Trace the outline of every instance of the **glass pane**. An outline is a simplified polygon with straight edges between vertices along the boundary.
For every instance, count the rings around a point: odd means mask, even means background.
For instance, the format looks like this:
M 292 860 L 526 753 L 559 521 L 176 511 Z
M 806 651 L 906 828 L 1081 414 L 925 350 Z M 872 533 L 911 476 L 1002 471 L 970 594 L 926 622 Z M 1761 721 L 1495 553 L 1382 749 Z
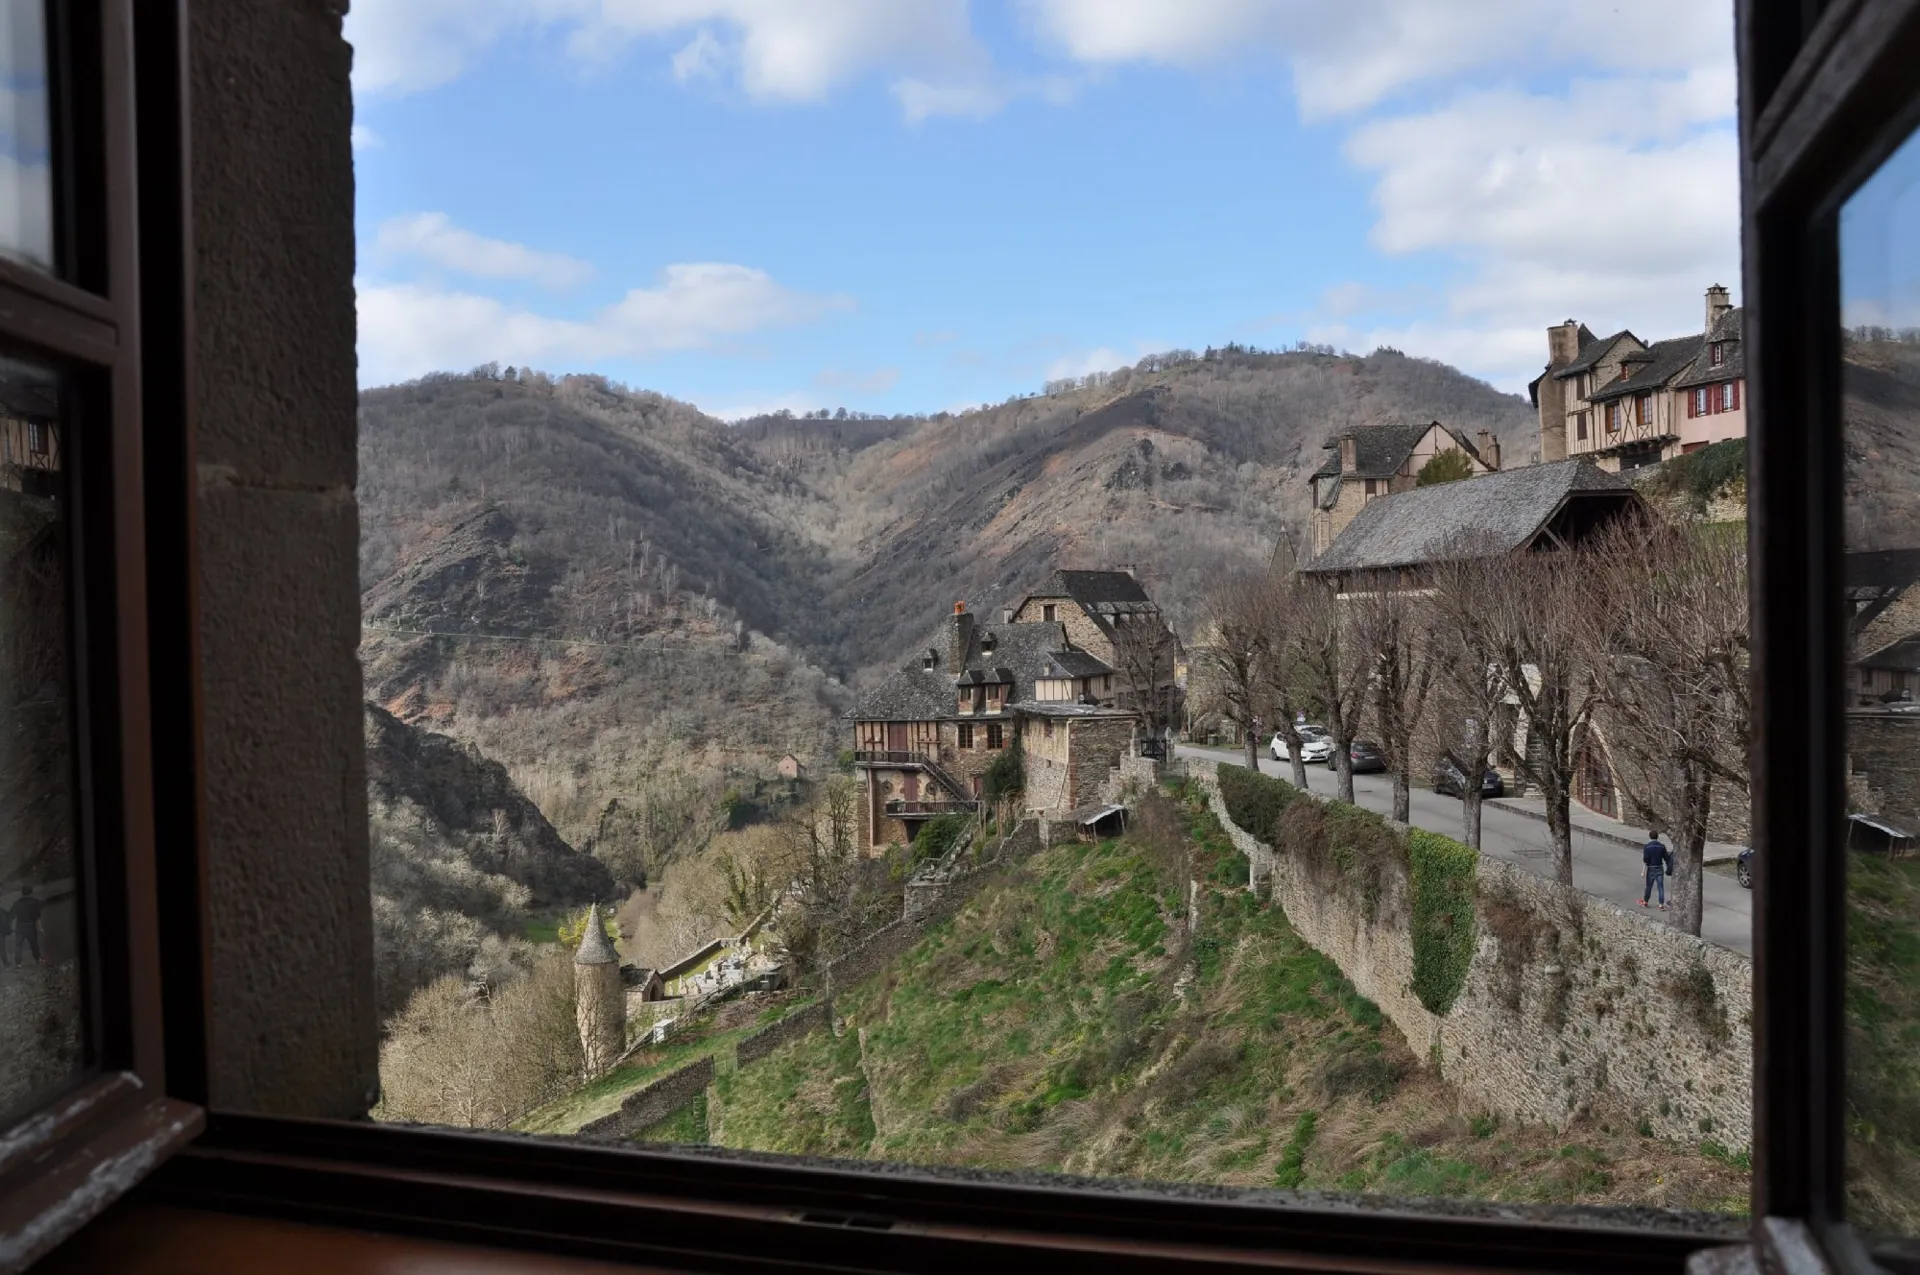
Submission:
M 374 1117 L 948 1167 L 1271 1189 L 1663 1210 L 1668 1224 L 1725 1228 L 1750 1199 L 1752 942 L 1745 731 L 1745 415 L 1731 4 L 1697 25 L 1700 96 L 1655 72 L 1596 89 L 1558 5 L 1456 44 L 1502 52 L 1337 125 L 1294 118 L 1286 52 L 1255 104 L 1190 67 L 1024 79 L 1060 49 L 1015 23 L 981 22 L 965 47 L 1002 50 L 1006 76 L 937 86 L 872 71 L 926 118 L 900 119 L 882 94 L 806 80 L 807 107 L 763 93 L 785 35 L 691 24 L 658 52 L 677 74 L 601 77 L 586 101 L 538 68 L 473 62 L 428 85 L 377 23 L 348 16 L 356 47 L 362 613 L 382 1091 Z M 477 196 L 449 155 L 512 152 L 541 208 Z M 1322 86 L 1435 62 L 1383 23 Z M 911 216 L 819 193 L 868 187 L 872 145 L 899 186 L 941 191 Z M 1099 203 L 998 198 L 1010 170 L 1049 186 L 1113 183 Z M 538 110 L 571 158 L 453 106 Z M 1188 38 L 1182 4 L 1136 4 L 1143 51 Z M 1285 4 L 1243 9 L 1250 76 Z M 1197 168 L 1138 199 L 1143 152 Z M 632 200 L 631 173 L 681 173 L 673 200 Z M 1514 87 L 1511 53 L 1533 37 L 1539 74 Z M 623 119 L 592 157 L 570 129 Z M 741 199 L 811 212 L 768 222 Z M 1581 201 L 1588 178 L 1637 196 Z
M 68 502 L 63 470 L 65 435 L 57 377 L 44 369 L 0 358 L 0 1117 L 13 1111 L 36 1094 L 71 1077 L 82 1063 L 81 975 L 78 950 L 69 605 Z
M 1848 1032 L 1849 1204 L 1854 1224 L 1873 1236 L 1920 1236 L 1920 853 L 1920 641 L 1920 438 L 1920 141 L 1910 139 L 1846 204 L 1841 224 L 1847 570 L 1851 650 L 1848 719 Z
M 50 117 L 44 0 L 0 0 L 0 133 L 0 255 L 43 269 L 53 268 L 53 204 L 49 134 Z

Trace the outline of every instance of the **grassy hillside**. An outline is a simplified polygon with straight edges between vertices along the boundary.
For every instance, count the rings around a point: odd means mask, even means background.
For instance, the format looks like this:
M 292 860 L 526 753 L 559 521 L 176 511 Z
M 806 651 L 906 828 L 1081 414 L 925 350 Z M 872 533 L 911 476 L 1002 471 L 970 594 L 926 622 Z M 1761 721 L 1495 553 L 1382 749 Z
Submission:
M 1123 842 L 1053 847 L 977 896 L 887 973 L 841 996 L 842 1036 L 819 1031 L 716 1083 L 704 1123 L 721 1145 L 917 1162 L 1162 1180 L 1538 1202 L 1580 1202 L 1744 1211 L 1748 1170 L 1712 1143 L 1674 1146 L 1597 1116 L 1565 1130 L 1510 1125 L 1464 1107 L 1327 960 L 1305 945 L 1280 914 L 1243 889 L 1244 864 L 1202 806 L 1151 804 Z M 1183 877 L 1198 878 L 1198 928 L 1189 933 Z
M 1920 860 L 1887 860 L 1859 853 L 1849 858 L 1848 1104 L 1849 1108 L 1848 1184 L 1850 1213 L 1856 1225 L 1874 1235 L 1908 1236 L 1920 1229 L 1920 1205 L 1912 1186 L 1920 1177 Z

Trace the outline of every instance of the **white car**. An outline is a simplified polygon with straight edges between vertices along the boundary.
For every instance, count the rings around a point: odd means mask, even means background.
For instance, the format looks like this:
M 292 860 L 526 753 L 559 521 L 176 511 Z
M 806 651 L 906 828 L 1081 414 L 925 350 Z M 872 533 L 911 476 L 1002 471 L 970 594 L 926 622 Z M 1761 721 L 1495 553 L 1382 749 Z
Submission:
M 1326 763 L 1332 754 L 1332 742 L 1322 729 L 1311 726 L 1303 726 L 1297 729 L 1302 742 L 1302 761 L 1309 763 Z M 1290 761 L 1289 749 L 1283 736 L 1276 731 L 1270 745 L 1271 757 L 1278 762 Z

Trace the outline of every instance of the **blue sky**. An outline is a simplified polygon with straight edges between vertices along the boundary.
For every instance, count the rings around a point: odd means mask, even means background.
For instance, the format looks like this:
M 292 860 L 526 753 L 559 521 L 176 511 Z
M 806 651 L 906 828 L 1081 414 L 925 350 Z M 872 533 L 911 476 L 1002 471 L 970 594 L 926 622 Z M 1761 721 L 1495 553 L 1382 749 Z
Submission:
M 368 385 L 490 361 L 602 373 L 731 415 L 768 407 L 928 411 L 990 401 L 1175 346 L 1316 341 L 1364 351 L 1382 343 L 1446 360 L 1516 390 L 1544 361 L 1544 327 L 1567 316 L 1653 338 L 1697 328 L 1706 284 L 1738 284 L 1730 11 L 1676 19 L 1651 0 L 1625 0 L 1604 12 L 1507 0 L 1440 6 L 1415 0 L 357 0 L 346 29 L 354 45 L 362 382 Z M 1608 30 L 1661 28 L 1613 61 Z

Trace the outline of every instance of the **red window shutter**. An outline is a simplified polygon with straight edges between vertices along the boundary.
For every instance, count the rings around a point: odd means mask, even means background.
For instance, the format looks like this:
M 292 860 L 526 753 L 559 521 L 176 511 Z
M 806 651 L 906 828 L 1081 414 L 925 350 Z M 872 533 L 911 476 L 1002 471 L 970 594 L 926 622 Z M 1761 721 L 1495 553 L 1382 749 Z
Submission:
M 1737 410 L 1741 404 L 1741 393 L 1740 395 L 1741 383 L 1738 379 L 1732 382 L 1733 392 L 1732 407 Z
M 1687 398 L 1687 415 L 1689 419 L 1695 417 L 1696 413 L 1695 409 L 1696 405 L 1697 395 L 1689 391 Z

